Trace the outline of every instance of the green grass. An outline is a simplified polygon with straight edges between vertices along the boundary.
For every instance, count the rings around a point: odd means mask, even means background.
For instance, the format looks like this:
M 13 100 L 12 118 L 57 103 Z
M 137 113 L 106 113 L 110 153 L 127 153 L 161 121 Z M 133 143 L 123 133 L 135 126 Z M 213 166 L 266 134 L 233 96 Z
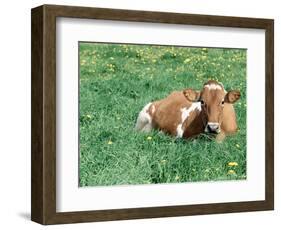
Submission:
M 80 43 L 80 163 L 79 167 L 80 177 L 80 186 L 101 186 L 108 185 L 170 183 L 201 181 L 229 180 L 246 179 L 246 50 L 238 49 L 195 48 L 162 46 Z M 235 105 L 239 128 L 238 134 L 228 137 L 220 145 L 212 138 L 204 134 L 192 140 L 177 139 L 155 131 L 146 134 L 133 131 L 137 115 L 146 103 L 165 97 L 173 90 L 179 90 L 189 87 L 201 90 L 203 83 L 210 79 L 218 80 L 223 83 L 226 89 L 240 89 L 242 97 Z M 238 166 L 228 166 L 228 162 L 237 162 Z

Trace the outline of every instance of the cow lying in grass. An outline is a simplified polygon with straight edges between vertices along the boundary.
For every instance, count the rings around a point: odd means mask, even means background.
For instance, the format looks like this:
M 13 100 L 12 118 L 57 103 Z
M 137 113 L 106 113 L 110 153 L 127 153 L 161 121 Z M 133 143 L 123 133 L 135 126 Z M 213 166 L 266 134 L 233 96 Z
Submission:
M 213 80 L 211 80 L 204 84 L 201 91 L 190 89 L 186 89 L 182 91 L 175 91 L 165 98 L 160 100 L 149 103 L 143 108 L 139 114 L 136 124 L 136 130 L 147 132 L 151 131 L 153 129 L 157 129 L 177 137 L 180 138 L 190 138 L 204 132 L 217 134 L 216 139 L 221 142 L 227 134 L 232 134 L 237 131 L 237 127 L 235 111 L 233 105 L 240 97 L 240 92 L 236 90 L 233 90 L 226 92 L 222 84 Z

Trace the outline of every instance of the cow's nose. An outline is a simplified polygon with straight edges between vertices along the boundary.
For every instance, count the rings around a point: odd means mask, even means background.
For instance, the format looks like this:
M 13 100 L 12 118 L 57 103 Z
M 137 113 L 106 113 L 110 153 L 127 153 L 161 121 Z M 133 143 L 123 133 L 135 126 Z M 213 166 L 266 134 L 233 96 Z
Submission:
M 219 124 L 217 123 L 213 123 L 209 122 L 207 125 L 207 127 L 210 133 L 211 132 L 217 132 L 219 129 Z

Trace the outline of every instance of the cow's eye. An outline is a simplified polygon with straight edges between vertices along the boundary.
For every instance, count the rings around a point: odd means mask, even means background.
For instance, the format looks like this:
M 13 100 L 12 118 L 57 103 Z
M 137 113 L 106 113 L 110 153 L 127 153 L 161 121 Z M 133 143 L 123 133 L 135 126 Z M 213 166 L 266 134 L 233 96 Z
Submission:
M 202 106 L 203 105 L 206 103 L 202 100 L 200 100 Z
M 222 101 L 221 104 L 224 105 L 224 101 Z

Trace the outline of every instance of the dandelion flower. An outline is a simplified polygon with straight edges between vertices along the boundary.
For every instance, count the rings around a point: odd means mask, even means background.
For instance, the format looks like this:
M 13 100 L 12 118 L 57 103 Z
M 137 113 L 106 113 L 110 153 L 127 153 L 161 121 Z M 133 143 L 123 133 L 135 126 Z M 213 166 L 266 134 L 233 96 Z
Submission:
M 164 164 L 166 163 L 166 160 L 161 160 L 161 163 Z
M 235 145 L 237 146 L 235 147 L 240 148 L 240 145 L 238 144 Z
M 108 145 L 112 145 L 114 143 L 111 141 L 112 140 L 108 141 Z
M 147 140 L 152 140 L 152 138 L 153 137 L 149 136 L 148 135 Z
M 175 180 L 179 180 L 181 178 L 177 175 L 175 178 Z
M 192 60 L 188 58 L 184 60 L 184 63 L 187 63 L 191 61 Z
M 236 162 L 230 162 L 229 161 L 228 166 L 238 166 L 238 163 Z
M 85 116 L 90 119 L 92 116 L 88 114 L 88 115 Z
M 228 173 L 230 175 L 236 174 L 234 170 L 229 170 Z

